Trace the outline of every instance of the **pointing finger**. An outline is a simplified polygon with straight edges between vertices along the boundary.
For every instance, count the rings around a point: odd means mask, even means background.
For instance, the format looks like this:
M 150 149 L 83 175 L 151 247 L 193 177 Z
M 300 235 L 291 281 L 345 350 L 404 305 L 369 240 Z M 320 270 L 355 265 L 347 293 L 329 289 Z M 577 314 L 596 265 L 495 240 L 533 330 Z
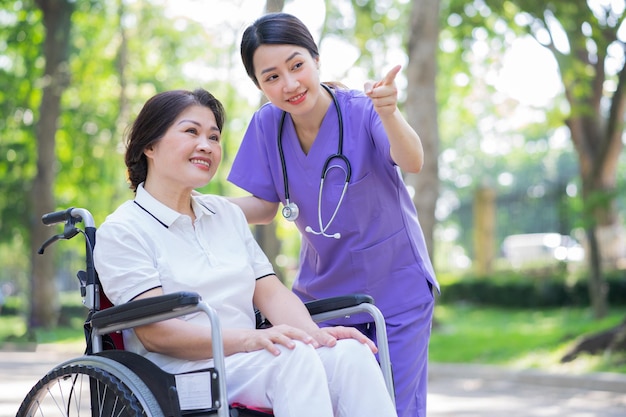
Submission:
M 401 68 L 401 65 L 396 65 L 389 71 L 381 82 L 381 84 L 386 85 L 391 85 L 394 83 L 396 75 L 398 74 Z
M 385 85 L 389 86 L 394 84 L 396 75 L 398 74 L 401 68 L 401 65 L 396 65 L 388 72 L 382 80 L 375 82 L 371 81 L 367 81 L 364 86 L 364 90 L 366 94 L 370 94 L 375 88 Z

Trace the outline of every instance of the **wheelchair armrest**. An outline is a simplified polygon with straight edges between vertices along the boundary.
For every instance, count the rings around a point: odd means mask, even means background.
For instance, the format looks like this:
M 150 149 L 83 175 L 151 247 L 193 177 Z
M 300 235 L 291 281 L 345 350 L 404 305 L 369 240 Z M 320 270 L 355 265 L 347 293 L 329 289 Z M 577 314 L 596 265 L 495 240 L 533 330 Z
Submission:
M 345 317 L 349 317 L 355 314 L 362 313 L 367 313 L 371 318 L 375 325 L 376 338 L 378 346 L 379 359 L 388 392 L 395 404 L 394 387 L 385 321 L 382 312 L 374 305 L 374 300 L 371 296 L 364 294 L 351 294 L 353 295 L 340 296 L 317 300 L 305 303 L 314 321 L 319 322 Z
M 305 303 L 305 305 L 312 316 L 318 314 L 337 310 L 345 308 L 357 306 L 363 303 L 374 304 L 374 300 L 371 296 L 364 294 L 352 294 L 349 295 L 333 297 L 310 301 Z
M 91 318 L 91 323 L 94 328 L 106 328 L 121 323 L 141 320 L 151 318 L 155 318 L 154 322 L 163 319 L 164 315 L 169 316 L 174 313 L 178 313 L 182 309 L 197 306 L 201 300 L 199 294 L 192 292 L 179 292 L 175 293 L 132 301 L 96 312 Z

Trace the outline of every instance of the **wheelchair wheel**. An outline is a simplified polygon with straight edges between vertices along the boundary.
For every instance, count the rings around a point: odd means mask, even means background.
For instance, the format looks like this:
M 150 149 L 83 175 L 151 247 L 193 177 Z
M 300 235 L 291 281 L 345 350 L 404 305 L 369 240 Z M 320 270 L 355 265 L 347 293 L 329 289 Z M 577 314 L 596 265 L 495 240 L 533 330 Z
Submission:
M 164 417 L 152 394 L 138 377 L 123 366 L 105 358 L 85 357 L 66 362 L 51 371 L 35 384 L 20 406 L 16 417 L 53 417 L 57 416 L 70 417 L 108 416 L 131 417 L 139 416 L 154 417 Z

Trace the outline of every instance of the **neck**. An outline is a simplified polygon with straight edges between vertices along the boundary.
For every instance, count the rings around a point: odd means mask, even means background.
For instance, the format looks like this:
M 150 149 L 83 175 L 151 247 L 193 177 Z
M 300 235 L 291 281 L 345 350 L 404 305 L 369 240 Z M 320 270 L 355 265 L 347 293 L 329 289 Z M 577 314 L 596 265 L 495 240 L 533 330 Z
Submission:
M 311 111 L 305 114 L 298 115 L 290 114 L 301 146 L 305 153 L 309 153 L 308 152 L 316 138 L 323 120 L 332 102 L 332 100 L 328 92 L 320 85 L 317 102 Z
M 155 184 L 146 180 L 144 187 L 153 197 L 166 206 L 182 214 L 190 216 L 191 218 L 195 218 L 195 216 L 191 204 L 191 189 L 176 189 L 163 186 L 162 183 Z

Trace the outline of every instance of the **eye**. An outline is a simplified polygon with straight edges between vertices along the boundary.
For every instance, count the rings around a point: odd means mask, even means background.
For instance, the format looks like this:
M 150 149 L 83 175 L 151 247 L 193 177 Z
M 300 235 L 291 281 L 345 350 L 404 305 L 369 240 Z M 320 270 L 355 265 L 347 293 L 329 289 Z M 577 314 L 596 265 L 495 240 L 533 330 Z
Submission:
M 186 129 L 185 132 L 190 133 L 195 135 L 199 133 L 198 132 L 196 128 L 194 127 L 190 127 Z
M 218 134 L 209 136 L 209 140 L 217 142 L 220 142 L 221 138 L 220 135 L 216 135 Z
M 275 80 L 279 77 L 277 75 L 273 74 L 268 76 L 265 79 L 266 82 L 270 82 Z
M 301 68 L 304 64 L 303 62 L 298 62 L 293 66 L 293 70 L 297 70 Z

